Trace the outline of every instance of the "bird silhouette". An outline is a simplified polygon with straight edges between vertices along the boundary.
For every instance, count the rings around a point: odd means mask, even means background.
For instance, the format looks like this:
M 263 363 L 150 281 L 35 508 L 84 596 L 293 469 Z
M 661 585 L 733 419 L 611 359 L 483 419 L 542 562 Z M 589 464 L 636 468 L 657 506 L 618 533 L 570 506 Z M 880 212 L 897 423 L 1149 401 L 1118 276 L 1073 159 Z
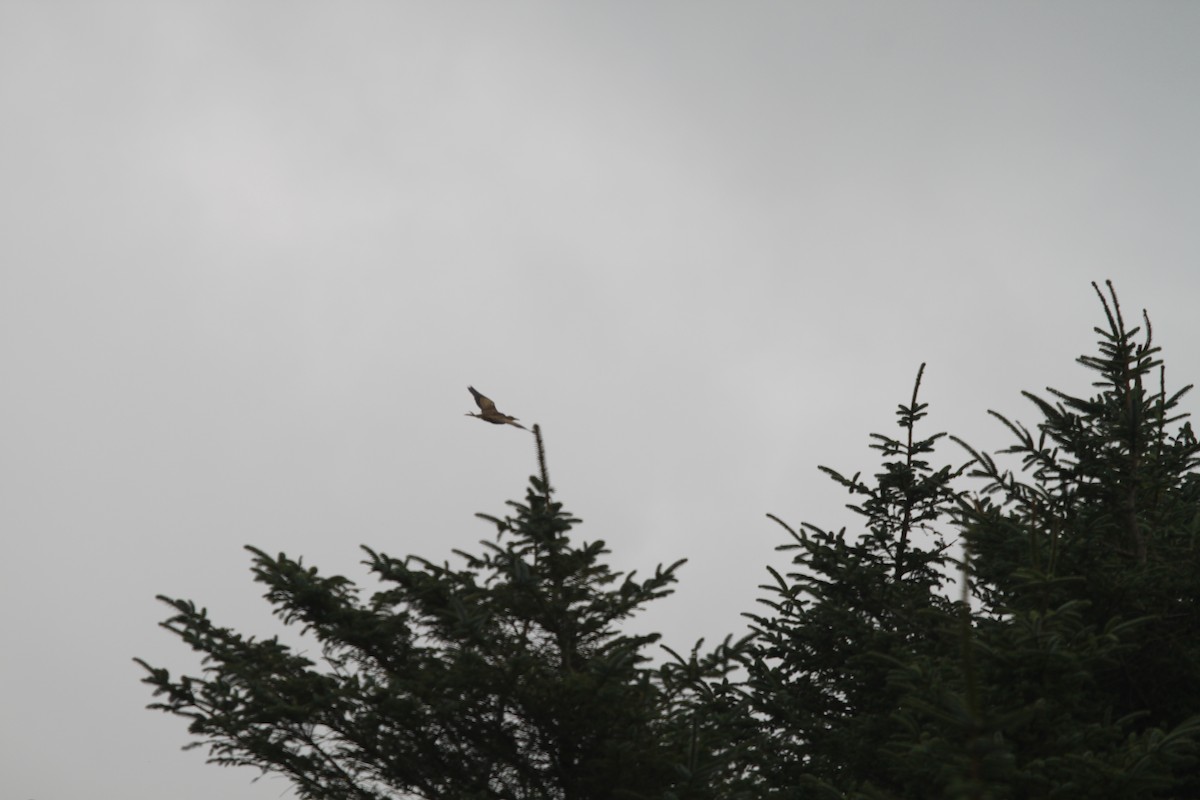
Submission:
M 467 412 L 466 416 L 471 416 L 479 418 L 494 424 L 509 424 L 524 430 L 529 430 L 518 423 L 516 418 L 498 411 L 493 401 L 468 385 L 468 389 L 474 397 L 476 403 L 480 409 L 481 413 Z

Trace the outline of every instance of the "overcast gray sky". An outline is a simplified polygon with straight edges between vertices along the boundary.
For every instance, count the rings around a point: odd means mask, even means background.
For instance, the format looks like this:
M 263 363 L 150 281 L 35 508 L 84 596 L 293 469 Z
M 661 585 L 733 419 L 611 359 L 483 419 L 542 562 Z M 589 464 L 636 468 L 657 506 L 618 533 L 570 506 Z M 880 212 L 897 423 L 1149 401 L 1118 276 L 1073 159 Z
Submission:
M 222 623 L 265 635 L 276 630 L 241 548 L 247 542 L 359 578 L 360 545 L 440 559 L 493 533 L 473 512 L 501 513 L 536 468 L 531 436 L 468 419 L 470 382 L 547 436 L 551 476 L 586 539 L 605 538 L 624 569 L 687 557 L 679 591 L 638 622 L 678 647 L 740 631 L 783 534 L 764 513 L 835 527 L 854 522 L 817 464 L 870 472 L 869 432 L 888 432 L 923 360 L 931 431 L 951 430 L 988 449 L 1007 443 L 987 408 L 1033 420 L 1020 389 L 1084 388 L 1089 378 L 1074 362 L 1104 318 L 1088 282 L 1113 278 L 1130 317 L 1149 307 L 1175 385 L 1199 379 L 1200 5 L 1184 2 L 786 3 L 0 2 L 0 632 L 0 796 L 14 800 L 280 798 L 286 782 L 204 765 L 180 720 L 142 709 L 151 697 L 130 657 L 195 671 L 192 654 L 156 625 L 166 614 L 155 593 L 195 598 Z

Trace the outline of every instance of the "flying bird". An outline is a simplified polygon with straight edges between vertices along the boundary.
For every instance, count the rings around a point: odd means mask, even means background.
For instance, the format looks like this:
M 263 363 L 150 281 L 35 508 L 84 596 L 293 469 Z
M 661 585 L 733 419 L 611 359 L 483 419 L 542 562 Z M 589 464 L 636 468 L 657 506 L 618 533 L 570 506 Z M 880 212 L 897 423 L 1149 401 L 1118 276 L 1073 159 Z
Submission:
M 498 411 L 493 401 L 468 385 L 468 389 L 474 397 L 476 403 L 480 409 L 481 413 L 469 412 L 465 415 L 479 418 L 494 424 L 509 424 L 524 430 L 529 430 L 517 422 L 517 418 L 508 415 Z

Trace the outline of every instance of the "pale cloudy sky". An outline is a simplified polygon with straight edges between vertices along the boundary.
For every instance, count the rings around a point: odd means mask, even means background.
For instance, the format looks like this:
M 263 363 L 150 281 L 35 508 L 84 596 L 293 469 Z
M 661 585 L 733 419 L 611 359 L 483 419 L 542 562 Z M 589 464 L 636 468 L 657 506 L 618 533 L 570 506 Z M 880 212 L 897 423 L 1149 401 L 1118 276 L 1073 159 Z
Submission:
M 680 647 L 740 631 L 783 534 L 764 514 L 835 527 L 854 522 L 817 464 L 870 472 L 869 432 L 887 431 L 923 360 L 933 430 L 951 430 L 989 449 L 1007 443 L 987 408 L 1033 420 L 1020 389 L 1084 388 L 1089 377 L 1073 364 L 1104 318 L 1088 282 L 1113 278 L 1130 317 L 1149 307 L 1175 385 L 1199 379 L 1200 5 L 1184 2 L 581 2 L 8 2 L 0 5 L 0 558 L 0 796 L 14 800 L 280 798 L 286 783 L 204 765 L 179 720 L 143 710 L 150 698 L 130 657 L 194 671 L 195 659 L 157 624 L 166 614 L 155 593 L 195 598 L 222 623 L 265 635 L 277 630 L 249 575 L 246 542 L 361 578 L 359 545 L 441 559 L 492 534 L 473 512 L 499 513 L 536 468 L 529 436 L 467 419 L 470 382 L 512 414 L 544 426 L 552 476 L 566 505 L 586 521 L 579 535 L 609 541 L 617 567 L 642 569 L 687 556 L 679 591 L 638 622 Z

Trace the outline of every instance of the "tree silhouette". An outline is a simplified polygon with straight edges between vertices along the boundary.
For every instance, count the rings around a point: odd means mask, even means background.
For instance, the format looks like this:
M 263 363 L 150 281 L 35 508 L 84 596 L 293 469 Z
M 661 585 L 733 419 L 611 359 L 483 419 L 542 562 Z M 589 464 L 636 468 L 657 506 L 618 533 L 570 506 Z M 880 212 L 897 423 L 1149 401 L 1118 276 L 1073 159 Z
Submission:
M 249 765 L 288 776 L 302 798 L 377 800 L 406 797 L 532 800 L 756 798 L 1025 799 L 1200 798 L 1200 446 L 1179 404 L 1191 386 L 1170 393 L 1148 316 L 1131 329 L 1110 284 L 1096 288 L 1105 316 L 1096 353 L 1077 360 L 1095 375 L 1094 396 L 1025 393 L 1040 417 L 1031 427 L 992 411 L 1014 439 L 997 457 L 946 434 L 918 433 L 929 407 L 920 400 L 923 364 L 908 401 L 897 408 L 900 436 L 871 435 L 883 465 L 869 478 L 822 468 L 849 498 L 861 527 L 853 531 L 785 524 L 787 566 L 772 567 L 748 639 L 651 663 L 646 651 L 660 636 L 625 634 L 621 626 L 648 603 L 670 594 L 681 560 L 641 580 L 608 568 L 604 543 L 575 541 L 578 522 L 553 498 L 540 427 L 534 426 L 540 472 L 506 518 L 487 517 L 498 533 L 479 553 L 457 552 L 457 567 L 412 556 L 398 559 L 364 548 L 380 589 L 368 595 L 348 580 L 252 548 L 255 577 L 284 624 L 299 626 L 321 646 L 313 660 L 274 639 L 259 641 L 213 623 L 193 602 L 162 597 L 174 612 L 164 626 L 204 656 L 200 675 L 176 677 L 140 661 L 160 701 L 151 706 L 190 719 L 190 731 L 218 764 Z M 937 456 L 952 441 L 963 449 L 958 465 Z
M 496 525 L 497 537 L 476 554 L 455 551 L 463 564 L 453 567 L 412 556 L 400 560 L 365 548 L 368 565 L 383 587 L 366 598 L 348 578 L 324 575 L 284 555 L 273 557 L 253 547 L 255 579 L 267 587 L 266 597 L 286 625 L 299 625 L 320 643 L 321 658 L 315 662 L 274 639 L 259 641 L 218 626 L 190 601 L 161 597 L 175 613 L 163 626 L 204 656 L 201 675 L 177 677 L 139 660 L 149 673 L 145 680 L 165 699 L 151 706 L 186 718 L 216 764 L 253 766 L 288 777 L 301 797 L 328 800 L 370 800 L 399 797 L 587 800 L 593 798 L 704 797 L 721 764 L 696 713 L 695 687 L 721 677 L 721 657 L 692 657 L 658 670 L 648 666 L 645 651 L 660 635 L 624 635 L 618 626 L 648 603 L 670 594 L 681 560 L 642 580 L 612 571 L 602 560 L 608 551 L 602 541 L 575 543 L 570 534 L 578 522 L 554 500 L 546 469 L 541 430 L 535 426 L 540 467 L 522 503 L 512 502 L 510 517 L 480 516 Z

